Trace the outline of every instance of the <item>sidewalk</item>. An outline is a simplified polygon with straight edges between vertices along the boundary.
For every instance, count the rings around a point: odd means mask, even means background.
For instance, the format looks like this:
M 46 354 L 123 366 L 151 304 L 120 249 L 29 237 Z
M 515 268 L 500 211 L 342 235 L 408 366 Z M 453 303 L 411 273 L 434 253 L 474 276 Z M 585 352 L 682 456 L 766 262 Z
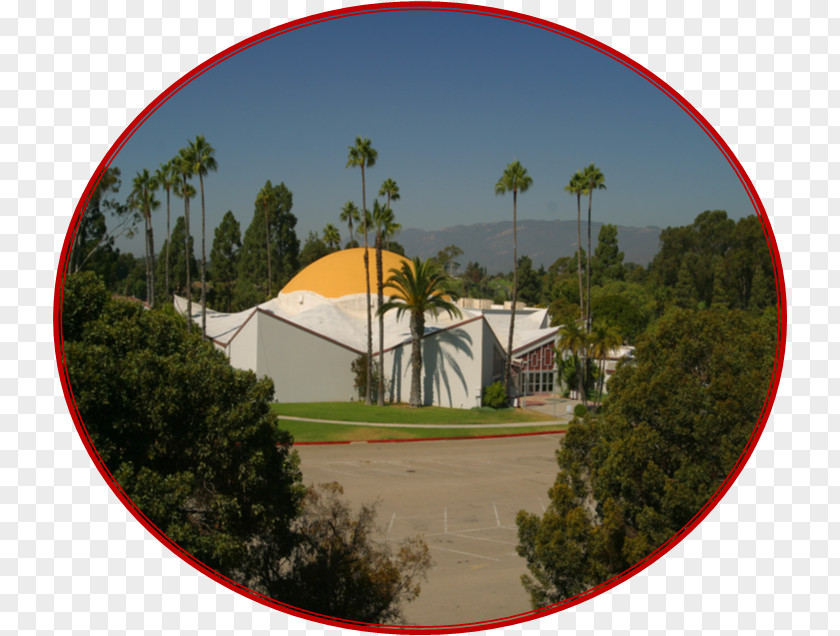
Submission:
M 503 423 L 491 424 L 412 424 L 360 422 L 331 420 L 278 415 L 278 419 L 304 422 L 323 423 L 350 426 L 389 428 L 448 429 L 482 429 L 505 428 L 519 428 L 566 425 L 572 417 L 568 416 L 554 420 L 531 422 Z

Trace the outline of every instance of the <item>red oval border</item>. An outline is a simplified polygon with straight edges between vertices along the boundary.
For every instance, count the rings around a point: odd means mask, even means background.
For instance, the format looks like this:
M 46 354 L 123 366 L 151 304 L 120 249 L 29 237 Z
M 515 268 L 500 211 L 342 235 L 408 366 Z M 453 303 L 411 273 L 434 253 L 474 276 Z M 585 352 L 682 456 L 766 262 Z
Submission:
M 595 597 L 632 577 L 657 561 L 689 534 L 712 510 L 731 487 L 753 452 L 765 427 L 780 384 L 787 330 L 787 309 L 783 271 L 779 250 L 763 205 L 743 167 L 722 138 L 701 114 L 678 93 L 654 74 L 627 56 L 587 36 L 557 24 L 532 16 L 503 9 L 456 3 L 424 2 L 397 2 L 386 4 L 373 4 L 330 11 L 302 18 L 257 34 L 219 53 L 190 71 L 174 83 L 145 108 L 122 133 L 103 158 L 87 185 L 72 217 L 59 260 L 54 299 L 53 326 L 56 356 L 62 388 L 75 425 L 88 453 L 107 484 L 136 519 L 163 544 L 184 561 L 220 584 L 254 601 L 295 616 L 335 627 L 357 629 L 381 633 L 420 634 L 446 634 L 500 628 L 547 616 Z M 773 376 L 757 423 L 747 444 L 732 470 L 713 496 L 682 529 L 656 550 L 624 572 L 578 595 L 548 607 L 503 618 L 458 625 L 414 626 L 378 625 L 338 619 L 300 610 L 246 588 L 205 565 L 186 552 L 161 531 L 138 509 L 116 481 L 99 456 L 80 417 L 67 376 L 62 337 L 62 313 L 63 291 L 69 252 L 89 197 L 102 175 L 131 136 L 150 116 L 185 85 L 230 57 L 263 41 L 305 26 L 352 15 L 408 10 L 432 10 L 497 17 L 543 29 L 574 40 L 606 55 L 646 79 L 667 95 L 700 126 L 722 153 L 738 176 L 761 222 L 773 263 L 776 284 L 778 317 L 776 353 Z

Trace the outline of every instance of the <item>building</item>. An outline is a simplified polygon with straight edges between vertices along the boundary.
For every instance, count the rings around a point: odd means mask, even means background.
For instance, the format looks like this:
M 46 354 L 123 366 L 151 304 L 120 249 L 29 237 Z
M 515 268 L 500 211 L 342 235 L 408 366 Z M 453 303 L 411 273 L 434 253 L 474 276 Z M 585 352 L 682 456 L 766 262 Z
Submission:
M 366 351 L 365 274 L 363 260 L 364 247 L 335 252 L 309 265 L 290 281 L 275 298 L 243 312 L 227 314 L 207 310 L 207 334 L 235 368 L 248 369 L 273 380 L 277 402 L 346 401 L 358 399 L 350 364 Z M 502 378 L 511 309 L 465 298 L 461 305 L 462 316 L 454 319 L 444 313 L 436 318 L 428 315 L 423 343 L 422 397 L 424 404 L 467 409 L 479 405 L 484 387 Z M 550 326 L 546 308 L 517 308 L 514 337 L 514 370 L 529 392 L 552 391 L 555 378 L 554 345 L 558 328 Z M 408 315 L 398 320 L 394 311 L 384 317 L 384 351 L 382 363 L 386 381 L 386 401 L 407 402 L 410 388 L 410 336 Z M 369 251 L 374 359 L 378 363 L 378 320 L 376 316 L 375 251 Z M 384 279 L 391 268 L 399 268 L 405 258 L 390 252 L 383 252 Z M 186 300 L 176 296 L 175 306 L 183 314 L 186 310 Z M 201 317 L 199 306 L 192 319 L 200 325 Z

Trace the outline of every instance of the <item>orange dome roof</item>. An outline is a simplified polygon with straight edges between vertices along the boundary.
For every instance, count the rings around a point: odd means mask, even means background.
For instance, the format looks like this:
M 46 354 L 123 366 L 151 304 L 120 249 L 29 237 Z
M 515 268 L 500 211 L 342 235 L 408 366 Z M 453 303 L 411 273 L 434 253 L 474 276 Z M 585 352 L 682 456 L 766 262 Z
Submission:
M 365 272 L 363 255 L 365 248 L 353 248 L 334 252 L 312 263 L 300 272 L 281 290 L 281 294 L 302 291 L 310 291 L 327 298 L 338 298 L 352 294 L 366 293 Z M 390 251 L 382 250 L 383 280 L 388 280 L 390 268 L 399 269 L 403 262 L 411 262 L 407 259 Z M 376 294 L 376 270 L 375 249 L 369 247 L 369 276 L 371 293 Z

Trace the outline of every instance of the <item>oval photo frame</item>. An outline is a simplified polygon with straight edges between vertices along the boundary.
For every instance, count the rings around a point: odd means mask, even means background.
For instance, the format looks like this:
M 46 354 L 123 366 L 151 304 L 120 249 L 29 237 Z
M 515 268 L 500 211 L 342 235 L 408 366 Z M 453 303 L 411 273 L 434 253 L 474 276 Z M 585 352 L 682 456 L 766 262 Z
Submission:
M 100 473 L 120 500 L 139 522 L 174 553 L 201 572 L 226 587 L 250 599 L 283 612 L 331 626 L 388 633 L 429 634 L 458 633 L 503 627 L 542 617 L 576 605 L 607 591 L 646 568 L 668 552 L 699 524 L 719 502 L 741 472 L 752 453 L 765 426 L 780 382 L 787 324 L 785 291 L 780 256 L 766 213 L 755 189 L 738 160 L 717 132 L 684 98 L 653 74 L 626 56 L 584 35 L 538 18 L 505 10 L 460 4 L 406 2 L 341 9 L 299 19 L 256 35 L 225 50 L 198 66 L 169 87 L 137 116 L 108 151 L 87 186 L 73 216 L 61 256 L 55 294 L 54 325 L 56 352 L 62 385 L 74 422 L 88 452 Z M 760 414 L 748 442 L 729 473 L 714 494 L 682 529 L 628 569 L 596 586 L 563 601 L 520 614 L 455 625 L 382 625 L 352 621 L 305 611 L 258 593 L 210 568 L 187 552 L 158 528 L 128 496 L 103 461 L 91 440 L 75 401 L 67 370 L 63 340 L 63 322 L 64 284 L 68 274 L 70 253 L 87 204 L 102 176 L 113 163 L 128 141 L 159 109 L 190 83 L 234 56 L 271 39 L 311 26 L 348 17 L 407 11 L 430 11 L 499 18 L 558 35 L 600 53 L 633 72 L 670 98 L 711 140 L 725 159 L 740 182 L 761 224 L 775 275 L 776 307 L 778 314 L 774 368 Z

